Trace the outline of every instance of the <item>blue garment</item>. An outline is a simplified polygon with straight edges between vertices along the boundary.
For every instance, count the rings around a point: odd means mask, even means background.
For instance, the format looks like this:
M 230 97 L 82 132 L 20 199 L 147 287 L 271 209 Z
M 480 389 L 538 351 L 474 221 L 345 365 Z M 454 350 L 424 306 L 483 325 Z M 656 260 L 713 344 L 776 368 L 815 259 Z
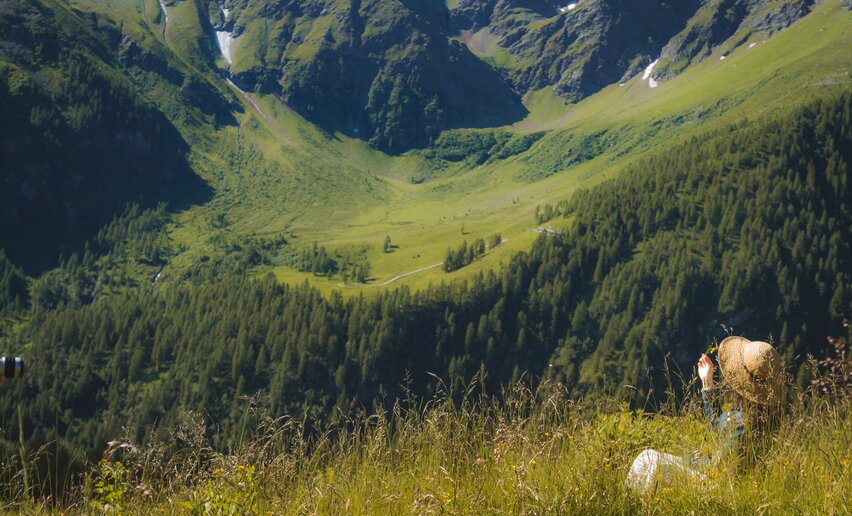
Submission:
M 716 432 L 730 434 L 731 440 L 736 440 L 743 435 L 745 428 L 745 418 L 742 410 L 731 410 L 720 412 L 719 402 L 716 396 L 708 396 L 707 391 L 703 390 L 701 392 L 703 401 L 705 417 L 710 421 L 712 427 Z
M 735 450 L 741 437 L 745 431 L 745 416 L 741 410 L 733 410 L 721 411 L 718 398 L 715 394 L 715 390 L 707 391 L 701 391 L 705 416 L 710 423 L 712 429 L 719 434 L 719 446 L 713 457 L 689 457 L 692 466 L 708 466 Z

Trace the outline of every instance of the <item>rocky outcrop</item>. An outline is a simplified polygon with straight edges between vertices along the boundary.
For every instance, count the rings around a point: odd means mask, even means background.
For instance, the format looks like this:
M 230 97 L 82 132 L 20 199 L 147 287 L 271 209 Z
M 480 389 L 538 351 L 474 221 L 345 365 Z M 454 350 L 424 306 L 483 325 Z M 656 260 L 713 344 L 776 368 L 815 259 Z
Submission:
M 768 0 L 753 0 L 746 3 L 749 14 L 743 22 L 742 27 L 758 32 L 774 32 L 786 28 L 808 13 L 815 0 L 795 0 L 781 3 Z
M 457 4 L 450 12 L 451 25 L 456 31 L 461 30 L 468 30 L 475 32 L 487 26 L 491 23 L 495 8 L 500 0 L 459 0 Z
M 688 22 L 687 27 L 673 38 L 661 52 L 664 59 L 657 71 L 662 78 L 674 76 L 690 64 L 703 59 L 710 55 L 716 47 L 735 35 L 739 34 L 739 42 L 744 41 L 753 33 L 758 32 L 770 34 L 787 27 L 809 12 L 815 0 L 710 0 L 703 4 L 693 17 Z
M 520 118 L 524 112 L 518 95 L 504 77 L 476 57 L 461 43 L 449 37 L 450 19 L 446 9 L 437 3 L 372 0 L 341 2 L 270 0 L 265 2 L 246 1 L 242 5 L 234 30 L 241 31 L 246 41 L 258 41 L 262 36 L 254 31 L 266 30 L 264 53 L 250 63 L 234 63 L 233 80 L 245 89 L 274 91 L 290 106 L 321 125 L 367 139 L 376 147 L 395 152 L 427 144 L 444 130 L 451 127 L 500 125 Z M 251 23 L 258 16 L 267 16 L 266 24 Z
M 683 28 L 689 15 L 693 13 L 699 0 L 684 0 L 671 4 L 654 0 L 588 0 L 576 3 L 575 8 L 562 13 L 554 10 L 554 15 L 537 23 L 522 23 L 498 7 L 490 30 L 502 38 L 501 44 L 522 63 L 530 63 L 509 72 L 517 88 L 525 90 L 553 86 L 558 94 L 569 100 L 575 101 L 591 94 L 629 74 L 634 74 L 659 55 L 660 49 Z

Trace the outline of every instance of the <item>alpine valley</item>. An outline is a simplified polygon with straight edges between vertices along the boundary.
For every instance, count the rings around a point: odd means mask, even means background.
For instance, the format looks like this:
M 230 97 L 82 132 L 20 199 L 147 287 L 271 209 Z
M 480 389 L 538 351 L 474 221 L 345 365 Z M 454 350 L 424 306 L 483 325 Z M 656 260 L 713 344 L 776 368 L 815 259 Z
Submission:
M 212 450 L 236 449 L 266 415 L 301 418 L 305 435 L 347 423 L 354 414 L 390 415 L 399 399 L 427 400 L 476 378 L 467 388 L 492 393 L 520 381 L 557 384 L 571 400 L 622 400 L 632 409 L 654 407 L 689 390 L 671 377 L 691 377 L 695 359 L 731 332 L 774 343 L 790 369 L 790 383 L 805 388 L 814 380 L 805 358 L 849 345 L 852 308 L 852 0 L 61 0 L 0 0 L 0 353 L 25 357 L 26 375 L 4 383 L 0 404 L 0 458 L 13 462 L 46 445 L 51 455 L 33 468 L 55 477 L 43 493 L 62 493 L 114 438 L 149 444 L 180 427 L 189 413 L 200 414 Z

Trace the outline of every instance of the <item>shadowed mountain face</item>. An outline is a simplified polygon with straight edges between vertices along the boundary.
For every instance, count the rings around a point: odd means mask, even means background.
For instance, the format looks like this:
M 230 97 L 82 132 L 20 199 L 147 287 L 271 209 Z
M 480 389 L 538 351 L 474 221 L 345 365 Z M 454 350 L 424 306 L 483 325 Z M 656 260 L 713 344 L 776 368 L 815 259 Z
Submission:
M 235 28 L 240 46 L 232 69 L 234 81 L 245 88 L 276 92 L 290 106 L 319 124 L 367 139 L 376 147 L 395 152 L 427 144 L 443 130 L 452 127 L 475 127 L 501 125 L 520 119 L 525 113 L 517 94 L 501 74 L 477 58 L 459 41 L 450 38 L 448 13 L 439 2 L 370 0 L 339 2 L 277 0 L 242 2 Z
M 737 44 L 744 41 L 755 33 L 771 33 L 785 28 L 809 12 L 816 0 L 712 0 L 703 2 L 683 30 L 673 37 L 662 51 L 663 61 L 659 70 L 660 76 L 664 78 L 675 75 L 692 63 L 708 57 L 715 47 L 735 35 L 739 36 Z
M 114 44 L 107 35 L 91 31 L 74 17 L 23 1 L 0 3 L 0 211 L 0 244 L 13 262 L 25 264 L 28 272 L 35 273 L 55 264 L 59 255 L 79 251 L 83 242 L 131 202 L 149 206 L 165 200 L 176 206 L 205 197 L 206 186 L 190 169 L 186 157 L 189 146 L 162 113 L 141 99 L 129 80 L 113 70 Z
M 524 112 L 517 99 L 529 91 L 551 86 L 563 97 L 574 102 L 639 72 L 653 60 L 662 56 L 657 72 L 660 78 L 671 77 L 690 63 L 704 58 L 718 45 L 735 34 L 770 32 L 784 28 L 805 14 L 814 0 L 579 0 L 570 3 L 547 0 L 324 0 L 226 0 L 227 20 L 211 3 L 211 21 L 218 30 L 227 30 L 237 37 L 237 50 L 231 70 L 235 82 L 244 88 L 277 93 L 292 107 L 315 122 L 368 140 L 376 147 L 395 152 L 430 143 L 442 129 L 504 124 L 518 119 Z

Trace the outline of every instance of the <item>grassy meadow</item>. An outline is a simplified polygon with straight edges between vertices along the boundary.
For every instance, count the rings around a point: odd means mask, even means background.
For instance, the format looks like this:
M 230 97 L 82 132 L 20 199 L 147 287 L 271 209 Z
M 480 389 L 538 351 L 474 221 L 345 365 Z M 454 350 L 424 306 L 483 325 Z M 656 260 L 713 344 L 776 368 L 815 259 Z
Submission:
M 632 461 L 643 449 L 651 448 L 679 456 L 712 457 L 718 443 L 703 415 L 700 398 L 693 393 L 649 412 L 628 409 L 627 402 L 589 403 L 572 400 L 554 384 L 543 384 L 533 391 L 519 383 L 496 398 L 477 393 L 477 380 L 425 403 L 412 400 L 397 405 L 386 415 L 346 419 L 322 434 L 306 428 L 298 419 L 261 417 L 262 425 L 245 431 L 244 443 L 228 453 L 218 453 L 208 446 L 199 415 L 189 414 L 179 430 L 145 447 L 122 442 L 117 454 L 89 466 L 78 488 L 61 499 L 31 498 L 33 487 L 50 480 L 21 472 L 17 463 L 5 465 L 17 473 L 5 488 L 6 511 L 78 513 L 96 511 L 130 514 L 173 513 L 202 514 L 647 514 L 848 514 L 852 503 L 849 441 L 852 429 L 848 383 L 833 383 L 827 394 L 817 389 L 797 393 L 786 406 L 778 429 L 750 441 L 747 434 L 739 451 L 698 470 L 707 476 L 700 480 L 659 480 L 648 492 L 635 492 L 624 482 Z M 610 399 L 629 398 L 629 389 L 624 389 Z M 246 411 L 253 410 L 247 398 Z

